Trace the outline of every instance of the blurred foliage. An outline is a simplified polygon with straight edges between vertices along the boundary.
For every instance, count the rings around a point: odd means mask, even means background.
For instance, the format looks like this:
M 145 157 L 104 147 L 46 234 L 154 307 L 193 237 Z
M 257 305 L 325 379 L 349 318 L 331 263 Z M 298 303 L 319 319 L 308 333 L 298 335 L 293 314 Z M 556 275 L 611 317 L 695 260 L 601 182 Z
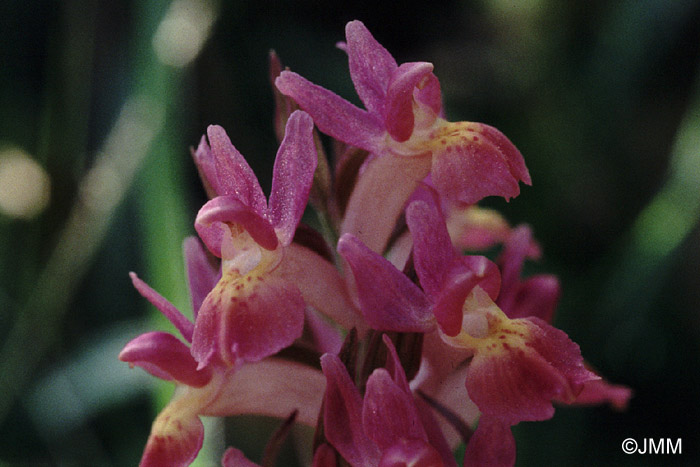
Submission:
M 169 7 L 169 2 L 82 0 L 25 2 L 6 0 L 0 4 L 0 110 L 0 148 L 22 148 L 44 167 L 51 179 L 51 201 L 42 215 L 29 220 L 0 215 L 0 461 L 14 463 L 135 465 L 140 457 L 158 403 L 153 400 L 154 379 L 117 361 L 117 353 L 125 342 L 154 325 L 152 308 L 132 289 L 127 272 L 133 270 L 181 308 L 189 311 L 179 248 L 205 198 L 188 152 L 211 123 L 222 124 L 267 188 L 276 147 L 267 66 L 267 52 L 274 47 L 285 65 L 357 103 L 343 53 L 334 48 L 347 21 L 360 18 L 399 61 L 432 60 L 451 119 L 483 121 L 501 129 L 522 150 L 535 183 L 513 201 L 485 200 L 513 221 L 532 224 L 545 252 L 544 260 L 530 269 L 558 273 L 565 289 L 556 322 L 580 345 L 587 360 L 612 381 L 632 386 L 636 393 L 626 413 L 605 408 L 561 408 L 551 421 L 518 425 L 518 465 L 649 464 L 700 464 L 700 436 L 694 428 L 700 413 L 695 391 L 700 384 L 700 162 L 700 5 L 697 1 L 667 0 L 618 1 L 490 0 L 421 2 L 231 1 L 211 3 L 219 13 L 199 57 L 181 69 L 158 61 L 151 42 Z M 619 445 L 626 438 L 683 438 L 682 456 L 626 456 Z M 244 420 L 218 434 L 235 440 L 257 460 L 255 440 L 277 426 L 268 420 L 254 427 Z M 96 166 L 120 175 L 95 185 Z

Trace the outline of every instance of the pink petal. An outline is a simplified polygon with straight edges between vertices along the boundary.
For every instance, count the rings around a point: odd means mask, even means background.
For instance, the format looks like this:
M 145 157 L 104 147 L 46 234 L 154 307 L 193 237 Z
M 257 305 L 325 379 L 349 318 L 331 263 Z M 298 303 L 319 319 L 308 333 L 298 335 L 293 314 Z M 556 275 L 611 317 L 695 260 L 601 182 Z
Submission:
M 403 63 L 393 75 L 387 91 L 387 95 L 383 112 L 385 127 L 394 140 L 401 142 L 408 140 L 412 134 L 414 129 L 413 90 L 433 71 L 433 64 L 426 62 Z
M 178 410 L 166 408 L 155 421 L 140 463 L 140 467 L 179 466 L 188 466 L 193 462 L 202 445 L 204 436 L 204 428 L 197 415 L 191 411 L 178 412 Z
M 407 466 L 416 467 L 435 467 L 444 465 L 440 453 L 426 442 L 418 439 L 400 439 L 395 443 L 384 451 L 380 460 L 379 467 L 403 467 Z
M 372 373 L 367 382 L 362 414 L 362 418 L 365 432 L 382 451 L 391 447 L 401 439 L 417 439 L 426 441 L 427 437 L 411 395 L 397 385 L 385 369 L 379 368 Z
M 297 111 L 290 116 L 286 126 L 285 136 L 280 146 L 274 166 L 272 186 L 269 207 L 271 221 L 278 233 L 281 243 L 285 246 L 292 242 L 295 230 L 304 211 L 308 197 L 317 163 L 317 154 L 312 135 L 313 127 L 313 121 L 305 112 Z
M 338 252 L 348 262 L 356 283 L 361 308 L 367 322 L 375 329 L 408 332 L 424 332 L 431 329 L 434 325 L 427 300 L 422 291 L 388 261 L 370 250 L 352 235 L 346 234 L 338 242 Z
M 197 362 L 192 358 L 189 347 L 170 334 L 163 332 L 150 332 L 141 335 L 129 342 L 119 354 L 119 360 L 141 367 L 153 375 L 166 380 L 174 380 L 191 387 L 201 387 L 207 384 L 212 378 L 212 373 L 209 367 L 197 372 Z
M 350 22 L 346 25 L 347 51 L 349 59 L 350 74 L 358 94 L 368 110 L 373 113 L 378 114 L 382 113 L 386 93 L 392 76 L 397 67 L 397 63 L 388 51 L 374 39 L 362 22 L 356 20 Z
M 464 465 L 479 467 L 481 466 L 506 467 L 514 465 L 516 457 L 516 448 L 514 439 L 509 425 L 494 419 L 482 416 L 475 433 L 471 437 L 466 449 L 464 461 Z
M 242 451 L 232 447 L 229 447 L 225 452 L 223 456 L 221 461 L 222 467 L 259 467 L 259 465 L 247 459 Z
M 241 278 L 224 277 L 206 298 L 198 315 L 193 335 L 192 354 L 199 363 L 199 368 L 206 366 L 216 354 L 228 365 L 233 365 L 241 361 L 256 361 L 271 355 L 288 346 L 301 335 L 304 321 L 304 301 L 297 287 L 284 280 L 268 275 L 248 275 Z
M 434 134 L 432 180 L 438 191 L 449 199 L 473 204 L 487 196 L 501 196 L 507 199 L 517 196 L 519 192 L 518 182 L 521 180 L 530 185 L 531 181 L 521 154 L 509 140 L 498 130 L 487 125 L 476 123 L 461 122 L 448 123 Z
M 416 89 L 414 89 L 413 94 L 416 101 L 426 106 L 438 117 L 442 117 L 442 108 L 441 89 L 439 81 L 433 73 L 427 75 L 423 81 L 419 82 Z
M 260 246 L 269 250 L 275 249 L 278 244 L 278 238 L 269 221 L 262 217 L 255 211 L 241 202 L 235 195 L 225 195 L 210 200 L 198 212 L 195 223 L 195 227 L 202 240 L 214 255 L 221 257 L 222 243 L 224 237 L 222 229 L 229 228 L 224 224 L 237 224 L 244 228 Z
M 295 73 L 288 71 L 283 71 L 275 82 L 278 89 L 284 94 L 292 98 L 305 111 L 310 114 L 318 128 L 323 132 L 337 139 L 353 146 L 367 150 L 371 152 L 379 148 L 380 140 L 384 131 L 383 125 L 379 117 L 359 108 L 332 92 L 312 83 Z
M 183 246 L 188 280 L 192 303 L 195 320 L 200 307 L 207 294 L 212 290 L 220 278 L 219 268 L 213 264 L 202 244 L 196 237 L 189 237 L 184 240 Z
M 211 416 L 230 416 L 244 414 L 255 414 L 286 419 L 293 410 L 298 409 L 297 422 L 310 426 L 315 426 L 318 419 L 326 381 L 321 371 L 312 367 L 280 358 L 271 357 L 257 362 L 248 363 L 228 374 L 221 389 L 219 396 L 202 410 L 202 415 Z
M 347 461 L 352 465 L 376 465 L 379 459 L 380 452 L 364 432 L 362 421 L 362 399 L 359 392 L 351 380 L 343 364 L 336 355 L 326 354 L 321 358 L 321 365 L 327 380 L 327 385 L 324 403 L 324 431 L 327 439 L 343 457 Z
M 192 336 L 194 327 L 193 323 L 182 314 L 178 309 L 139 278 L 135 273 L 131 272 L 130 277 L 134 286 L 140 294 L 159 310 L 178 330 L 181 334 L 188 342 L 192 342 Z
M 413 238 L 414 246 L 414 265 L 422 286 L 428 296 L 432 298 L 436 297 L 442 288 L 447 268 L 457 256 L 446 227 L 444 218 L 437 203 L 429 196 L 425 196 L 422 200 L 412 202 L 406 210 L 406 222 Z
M 267 204 L 264 194 L 254 173 L 244 158 L 231 143 L 224 129 L 216 125 L 210 125 L 207 130 L 212 152 L 214 157 L 216 169 L 216 183 L 214 187 L 217 195 L 236 195 L 244 205 L 249 207 L 260 216 L 264 216 Z

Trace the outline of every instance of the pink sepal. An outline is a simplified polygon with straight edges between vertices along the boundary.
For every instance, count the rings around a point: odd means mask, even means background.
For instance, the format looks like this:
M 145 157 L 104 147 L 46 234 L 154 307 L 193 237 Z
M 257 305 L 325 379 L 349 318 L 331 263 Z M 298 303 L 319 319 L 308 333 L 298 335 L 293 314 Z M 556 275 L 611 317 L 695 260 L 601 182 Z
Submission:
M 204 428 L 199 418 L 196 414 L 189 412 L 182 414 L 171 413 L 167 407 L 155 421 L 140 463 L 140 467 L 152 467 L 169 466 L 182 467 L 189 466 L 195 459 L 203 443 L 204 433 Z M 182 415 L 177 418 L 173 415 Z
M 444 464 L 439 452 L 424 440 L 420 439 L 407 439 L 403 438 L 398 440 L 391 446 L 382 452 L 382 456 L 379 463 L 379 467 L 404 467 L 408 466 L 415 467 L 442 467 Z
M 464 466 L 477 467 L 508 467 L 515 465 L 516 453 L 515 441 L 509 425 L 498 420 L 482 416 L 476 430 L 470 439 L 467 445 L 464 460 Z
M 422 291 L 388 261 L 368 248 L 352 235 L 345 233 L 338 243 L 338 252 L 348 262 L 356 283 L 362 313 L 369 324 L 375 329 L 405 332 L 425 332 L 433 327 L 434 323 L 427 300 Z
M 272 186 L 269 203 L 269 213 L 271 221 L 283 246 L 287 246 L 292 241 L 297 226 L 305 208 L 318 160 L 312 134 L 313 128 L 313 121 L 309 115 L 300 111 L 296 111 L 289 117 L 284 138 L 279 148 L 274 166 Z
M 384 108 L 384 102 L 391 78 L 397 68 L 397 64 L 392 56 L 371 34 L 362 22 L 356 20 L 348 23 L 345 28 L 347 43 L 346 48 L 348 53 L 350 74 L 357 93 L 368 110 L 374 114 L 381 115 Z
M 392 76 L 387 92 L 383 113 L 385 128 L 395 141 L 404 142 L 410 138 L 414 130 L 413 91 L 433 70 L 433 64 L 426 62 L 412 62 L 401 64 Z
M 128 343 L 119 354 L 120 360 L 140 367 L 156 377 L 166 380 L 173 380 L 192 387 L 201 387 L 207 384 L 212 378 L 212 372 L 210 368 L 205 368 L 197 372 L 197 363 L 193 358 L 188 347 L 172 335 L 164 332 L 148 332 L 137 337 Z
M 183 247 L 189 287 L 195 321 L 198 312 L 206 296 L 214 287 L 220 278 L 220 273 L 219 268 L 214 265 L 201 243 L 196 237 L 187 237 L 183 243 Z
M 140 279 L 134 272 L 130 272 L 129 275 L 135 288 L 145 298 L 161 312 L 178 330 L 187 341 L 191 343 L 194 326 L 192 322 L 188 319 L 173 305 L 166 299 Z
M 433 196 L 434 191 L 427 189 L 419 189 L 420 199 L 411 203 L 406 210 L 406 221 L 413 238 L 414 247 L 414 264 L 422 286 L 427 295 L 434 299 L 440 292 L 443 287 L 447 267 L 458 256 L 453 246 L 445 224 L 444 218 L 438 205 Z
M 235 195 L 244 205 L 248 206 L 255 212 L 262 216 L 266 210 L 267 204 L 264 194 L 254 173 L 244 158 L 231 143 L 224 129 L 216 125 L 209 125 L 207 132 L 211 146 L 211 153 L 203 152 L 202 158 L 213 157 L 216 170 L 216 176 L 209 180 L 217 195 Z
M 310 114 L 316 125 L 322 132 L 351 145 L 372 152 L 378 149 L 384 131 L 383 124 L 378 115 L 373 114 L 359 108 L 332 92 L 312 83 L 299 75 L 289 71 L 283 71 L 275 82 L 278 89 L 284 94 L 294 99 L 301 108 Z
M 267 275 L 254 277 L 246 276 L 252 280 L 244 284 L 224 278 L 206 298 L 199 312 L 193 335 L 192 354 L 199 363 L 200 369 L 206 366 L 217 353 L 224 362 L 231 364 L 243 361 L 258 361 L 288 346 L 301 335 L 304 321 L 304 301 L 298 289 L 292 283 L 274 276 Z
M 598 379 L 596 375 L 585 369 L 578 345 L 571 341 L 565 333 L 536 318 L 517 320 L 526 326 L 521 337 L 526 340 L 525 346 L 510 345 L 507 338 L 495 345 L 502 348 L 477 352 L 467 372 L 466 385 L 469 396 L 476 404 L 484 416 L 498 419 L 507 424 L 512 425 L 522 421 L 536 421 L 551 418 L 554 412 L 553 401 L 568 403 L 573 402 L 586 381 Z
M 379 368 L 372 373 L 367 382 L 362 415 L 363 424 L 365 432 L 374 442 L 383 451 L 393 446 L 401 439 L 418 439 L 425 442 L 427 437 L 422 425 L 411 394 L 395 383 L 387 370 Z
M 324 429 L 326 437 L 346 461 L 353 465 L 377 465 L 381 454 L 378 449 L 365 433 L 362 422 L 362 397 L 350 378 L 345 367 L 337 356 L 326 353 L 321 359 L 321 366 L 327 381 L 326 392 L 324 402 Z
M 254 210 L 245 204 L 235 195 L 223 195 L 215 198 L 207 202 L 198 212 L 195 223 L 195 227 L 200 237 L 207 247 L 215 256 L 222 257 L 222 244 L 225 238 L 225 229 L 230 228 L 225 224 L 239 224 L 248 232 L 258 245 L 269 250 L 275 249 L 278 244 L 278 238 L 274 229 L 268 220 L 262 217 Z
M 440 146 L 436 145 L 436 149 L 433 153 L 431 177 L 436 189 L 447 198 L 472 204 L 487 196 L 501 196 L 507 199 L 517 196 L 520 191 L 518 182 L 523 181 L 527 184 L 532 184 L 521 154 L 513 144 L 498 130 L 485 124 L 471 123 L 468 131 L 474 136 L 465 136 L 466 141 L 461 141 L 454 145 Z
M 260 467 L 259 465 L 247 459 L 242 451 L 233 447 L 229 447 L 225 452 L 221 460 L 222 467 Z

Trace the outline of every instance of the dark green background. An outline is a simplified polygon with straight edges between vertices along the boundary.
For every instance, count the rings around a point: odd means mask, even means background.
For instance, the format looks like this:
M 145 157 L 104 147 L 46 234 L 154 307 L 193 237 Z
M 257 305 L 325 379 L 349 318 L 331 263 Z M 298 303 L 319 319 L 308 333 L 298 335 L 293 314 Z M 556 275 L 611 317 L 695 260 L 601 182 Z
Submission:
M 0 147 L 21 146 L 43 164 L 52 178 L 51 204 L 39 218 L 27 222 L 0 216 L 0 345 L 0 461 L 11 464 L 136 465 L 155 413 L 151 379 L 117 361 L 118 351 L 130 338 L 147 329 L 167 328 L 132 288 L 127 273 L 133 270 L 189 313 L 179 247 L 205 197 L 188 154 L 210 123 L 222 124 L 267 188 L 276 146 L 272 125 L 273 102 L 267 75 L 267 52 L 274 47 L 286 66 L 356 102 L 344 54 L 334 47 L 348 20 L 361 19 L 399 61 L 432 61 L 442 85 L 446 111 L 451 120 L 483 121 L 501 129 L 522 150 L 534 183 L 513 201 L 485 200 L 513 221 L 531 223 L 544 249 L 544 260 L 527 271 L 551 271 L 561 276 L 564 291 L 556 322 L 580 345 L 586 359 L 613 381 L 631 386 L 636 393 L 626 413 L 605 408 L 560 408 L 551 421 L 518 425 L 518 465 L 698 465 L 700 461 L 700 402 L 700 232 L 697 226 L 700 198 L 700 147 L 692 141 L 700 132 L 699 64 L 700 58 L 700 3 L 696 1 L 643 0 L 637 1 L 578 0 L 382 2 L 272 1 L 222 2 L 212 34 L 195 63 L 179 71 L 156 63 L 149 41 L 169 2 L 64 0 L 60 1 L 3 1 L 0 5 Z M 140 169 L 102 235 L 94 222 L 85 223 L 86 235 L 101 241 L 97 249 L 82 248 L 55 273 L 42 275 L 77 199 L 79 182 L 96 158 L 126 99 L 142 93 L 164 108 L 165 122 Z M 682 456 L 624 455 L 619 445 L 626 438 L 682 438 Z M 265 437 L 274 424 L 264 422 L 258 436 Z M 246 445 L 253 461 L 260 454 Z

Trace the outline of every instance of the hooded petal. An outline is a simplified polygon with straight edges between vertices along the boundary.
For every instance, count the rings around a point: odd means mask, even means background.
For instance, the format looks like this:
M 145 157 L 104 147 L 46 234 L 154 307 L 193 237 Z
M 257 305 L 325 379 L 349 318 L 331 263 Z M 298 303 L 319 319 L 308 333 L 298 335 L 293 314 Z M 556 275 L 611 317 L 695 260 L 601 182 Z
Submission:
M 338 252 L 348 262 L 356 283 L 361 309 L 368 323 L 375 329 L 408 332 L 424 332 L 432 328 L 434 324 L 427 300 L 421 290 L 384 258 L 370 250 L 352 235 L 345 234 L 338 243 Z
M 258 274 L 252 273 L 242 277 L 224 276 L 204 301 L 195 326 L 192 345 L 192 354 L 199 363 L 199 368 L 206 366 L 216 354 L 228 365 L 233 365 L 240 361 L 256 361 L 273 354 L 288 346 L 301 335 L 304 321 L 304 301 L 298 289 L 291 283 L 267 274 Z
M 278 238 L 269 221 L 262 217 L 255 211 L 241 202 L 235 195 L 225 195 L 210 200 L 198 212 L 195 223 L 195 227 L 200 237 L 210 251 L 218 257 L 222 257 L 222 244 L 224 240 L 227 224 L 237 224 L 250 234 L 257 244 L 268 250 L 274 250 L 278 244 Z
M 388 89 L 383 113 L 385 128 L 394 140 L 401 142 L 408 140 L 412 135 L 414 128 L 414 113 L 413 109 L 414 97 L 414 89 L 432 73 L 433 65 L 427 62 L 403 63 L 392 76 Z
M 192 335 L 194 326 L 192 322 L 183 315 L 178 309 L 139 278 L 135 273 L 131 272 L 130 277 L 134 286 L 141 295 L 162 312 L 165 317 L 176 327 L 181 334 L 188 342 L 192 342 Z
M 519 192 L 519 180 L 531 185 L 530 177 L 521 154 L 513 144 L 498 130 L 485 124 L 467 122 L 445 123 L 432 133 L 430 145 L 433 151 L 432 180 L 438 191 L 449 199 L 473 204 L 487 196 L 501 196 L 507 199 L 517 196 Z
M 356 20 L 348 23 L 345 29 L 346 34 L 350 73 L 355 89 L 368 110 L 374 114 L 381 115 L 383 110 L 385 97 L 392 76 L 397 68 L 397 63 L 389 52 L 380 44 L 374 38 L 362 22 Z
M 440 292 L 434 298 L 432 311 L 443 332 L 450 336 L 458 335 L 462 326 L 463 318 L 463 307 L 465 300 L 477 285 L 493 299 L 498 295 L 500 284 L 500 276 L 497 266 L 486 258 L 481 256 L 465 256 L 454 261 L 444 278 Z
M 345 367 L 336 355 L 326 354 L 321 359 L 321 364 L 327 383 L 324 405 L 324 430 L 326 438 L 351 465 L 375 465 L 379 462 L 380 453 L 378 449 L 365 433 L 362 423 L 362 397 L 350 378 Z
M 195 319 L 203 301 L 206 296 L 214 287 L 220 278 L 219 268 L 214 266 L 201 243 L 196 237 L 189 237 L 184 240 L 183 246 L 186 268 L 193 309 Z
M 317 163 L 317 154 L 312 135 L 313 127 L 313 120 L 304 112 L 296 111 L 290 116 L 286 128 L 285 136 L 280 146 L 274 166 L 272 186 L 269 205 L 270 219 L 277 232 L 281 242 L 285 246 L 292 242 L 295 230 L 304 211 L 307 202 Z
M 211 380 L 212 374 L 211 369 L 207 367 L 197 372 L 197 363 L 193 358 L 188 347 L 172 335 L 164 332 L 150 332 L 141 335 L 129 342 L 119 354 L 119 360 L 141 367 L 153 375 L 165 380 L 173 380 L 192 387 L 201 387 L 205 385 Z
M 244 158 L 231 143 L 224 129 L 216 125 L 209 125 L 207 132 L 216 169 L 216 180 L 208 180 L 218 195 L 234 195 L 245 205 L 249 207 L 260 216 L 264 216 L 267 205 L 264 194 L 254 173 Z
M 278 89 L 284 94 L 294 99 L 303 110 L 310 114 L 318 128 L 323 132 L 339 140 L 351 145 L 372 152 L 379 149 L 382 136 L 384 132 L 383 124 L 379 116 L 370 113 L 357 107 L 334 93 L 312 83 L 295 73 L 288 71 L 283 71 L 275 82 Z

